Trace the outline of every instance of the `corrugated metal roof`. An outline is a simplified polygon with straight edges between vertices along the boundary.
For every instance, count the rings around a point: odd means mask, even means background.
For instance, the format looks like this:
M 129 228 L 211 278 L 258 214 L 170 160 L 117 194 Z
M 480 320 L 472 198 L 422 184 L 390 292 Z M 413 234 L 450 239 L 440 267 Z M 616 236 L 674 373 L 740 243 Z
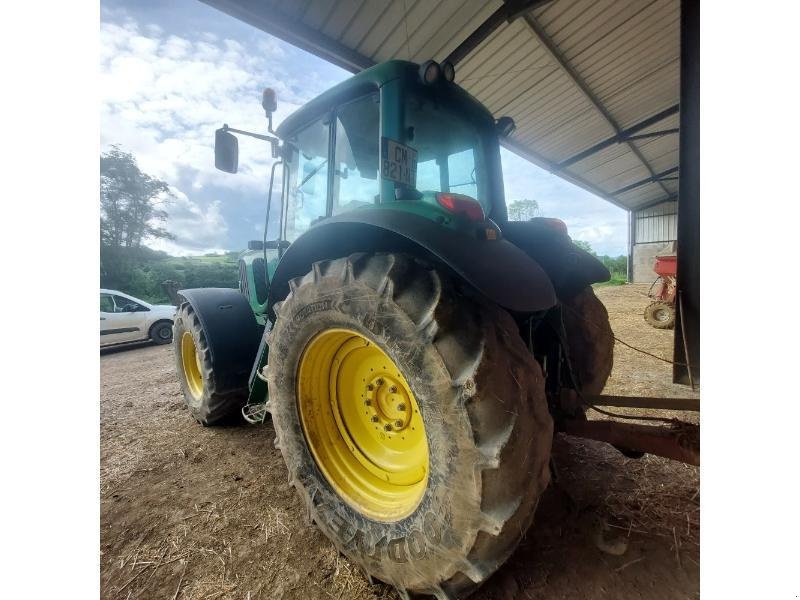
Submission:
M 511 21 L 504 21 L 457 65 L 455 80 L 497 116 L 511 115 L 518 127 L 504 144 L 522 156 L 626 209 L 639 209 L 677 196 L 678 137 L 677 133 L 614 142 L 577 161 L 574 157 L 679 104 L 680 0 L 552 0 Z M 396 57 L 420 62 L 432 58 L 441 62 L 504 4 L 501 0 L 442 0 L 434 3 L 421 0 L 308 0 L 293 2 L 274 0 L 202 0 L 215 7 L 353 71 Z M 660 121 L 636 131 L 636 135 L 678 128 L 679 115 L 675 112 Z

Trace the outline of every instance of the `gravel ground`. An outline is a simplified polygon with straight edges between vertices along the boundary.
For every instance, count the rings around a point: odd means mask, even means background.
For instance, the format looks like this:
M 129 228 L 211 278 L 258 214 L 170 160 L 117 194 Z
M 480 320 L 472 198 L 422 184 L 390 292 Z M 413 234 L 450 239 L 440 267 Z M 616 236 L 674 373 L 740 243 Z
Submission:
M 101 593 L 103 598 L 242 599 L 398 599 L 389 586 L 372 584 L 308 522 L 301 503 L 290 485 L 280 453 L 273 447 L 274 431 L 271 425 L 203 428 L 188 418 L 176 378 L 171 347 L 143 345 L 101 354 Z M 699 597 L 699 469 L 651 456 L 632 461 L 606 445 L 557 436 L 553 448 L 558 477 L 542 499 L 534 525 L 513 557 L 473 597 L 478 600 L 565 598 L 681 599 Z M 601 287 L 596 292 L 608 308 L 614 333 L 621 340 L 664 358 L 672 358 L 672 332 L 652 329 L 642 320 L 648 286 Z M 698 393 L 670 383 L 671 365 L 616 344 L 614 369 L 605 393 L 636 395 L 691 396 Z

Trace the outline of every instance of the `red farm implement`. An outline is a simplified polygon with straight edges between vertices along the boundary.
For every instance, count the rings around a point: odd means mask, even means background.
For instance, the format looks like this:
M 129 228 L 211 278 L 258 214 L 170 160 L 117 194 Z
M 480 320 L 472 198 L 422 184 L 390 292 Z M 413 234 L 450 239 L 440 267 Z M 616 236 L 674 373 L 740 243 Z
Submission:
M 674 327 L 675 317 L 675 302 L 677 259 L 676 255 L 673 251 L 667 254 L 658 255 L 655 262 L 654 269 L 658 277 L 651 286 L 648 296 L 654 301 L 645 308 L 644 317 L 647 323 L 658 329 L 670 329 Z

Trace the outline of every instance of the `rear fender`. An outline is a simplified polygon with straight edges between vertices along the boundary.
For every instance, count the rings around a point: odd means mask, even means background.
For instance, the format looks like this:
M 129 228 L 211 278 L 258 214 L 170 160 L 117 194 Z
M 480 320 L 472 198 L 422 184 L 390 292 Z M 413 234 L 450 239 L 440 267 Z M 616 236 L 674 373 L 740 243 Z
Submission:
M 425 258 L 444 266 L 490 300 L 511 311 L 527 313 L 547 310 L 557 302 L 552 282 L 540 265 L 523 251 L 503 239 L 492 240 L 478 239 L 478 225 L 474 236 L 447 228 L 431 220 L 408 212 L 389 209 L 361 209 L 327 219 L 301 235 L 287 250 L 281 259 L 270 285 L 269 310 L 288 295 L 288 280 L 306 274 L 315 261 L 346 256 L 358 252 L 405 252 Z
M 505 222 L 502 227 L 505 238 L 523 251 L 541 266 L 550 278 L 560 299 L 568 299 L 592 283 L 608 281 L 610 277 L 608 269 L 594 256 L 574 244 L 568 235 L 554 229 L 543 221 L 535 219 L 531 221 Z

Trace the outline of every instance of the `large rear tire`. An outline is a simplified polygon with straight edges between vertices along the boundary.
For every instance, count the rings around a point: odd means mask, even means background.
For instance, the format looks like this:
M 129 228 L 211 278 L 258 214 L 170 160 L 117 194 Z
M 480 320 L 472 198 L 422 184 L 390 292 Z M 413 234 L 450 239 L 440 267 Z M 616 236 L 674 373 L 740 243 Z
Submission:
M 524 344 L 510 315 L 411 257 L 398 254 L 358 255 L 316 263 L 309 274 L 291 281 L 289 296 L 275 307 L 277 318 L 269 337 L 269 404 L 276 433 L 275 443 L 286 461 L 291 482 L 299 491 L 313 520 L 341 551 L 375 577 L 401 590 L 432 594 L 439 598 L 461 598 L 470 594 L 509 557 L 530 525 L 540 496 L 548 484 L 553 425 L 547 406 L 541 369 Z M 386 437 L 412 434 L 407 425 L 424 428 L 424 454 L 416 444 L 413 459 L 403 463 L 404 453 L 397 452 L 397 461 L 405 470 L 378 465 L 388 482 L 373 477 L 378 459 L 362 472 L 357 469 L 381 433 L 340 441 L 359 428 L 368 433 L 372 422 L 385 427 Z M 382 384 L 405 394 L 414 410 L 407 421 L 386 419 L 386 413 L 369 413 Z M 348 427 L 322 426 L 329 414 Z M 408 478 L 408 468 L 422 465 L 425 474 Z M 348 458 L 349 450 L 360 456 L 360 464 Z M 372 382 L 370 364 L 381 377 Z M 393 449 L 387 440 L 380 458 Z
M 613 367 L 614 335 L 611 328 L 607 310 L 594 293 L 592 287 L 588 287 L 571 298 L 562 302 L 564 309 L 564 322 L 566 331 L 570 362 L 583 394 L 594 395 L 600 394 L 605 386 Z
M 224 393 L 218 391 L 218 381 L 211 359 L 208 340 L 201 323 L 190 303 L 184 302 L 177 310 L 173 328 L 173 346 L 180 383 L 186 405 L 194 419 L 206 427 L 230 420 L 238 415 L 247 398 L 247 388 L 229 390 Z

